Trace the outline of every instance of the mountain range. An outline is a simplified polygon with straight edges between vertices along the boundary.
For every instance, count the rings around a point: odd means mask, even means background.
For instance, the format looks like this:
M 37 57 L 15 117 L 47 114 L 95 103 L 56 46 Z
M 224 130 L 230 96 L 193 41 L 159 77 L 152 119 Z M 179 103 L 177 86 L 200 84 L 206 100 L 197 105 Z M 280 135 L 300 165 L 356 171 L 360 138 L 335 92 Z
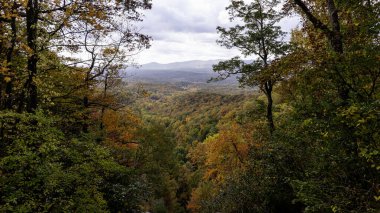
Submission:
M 154 63 L 156 62 L 141 65 L 141 67 L 137 68 L 127 68 L 125 72 L 129 80 L 135 82 L 163 83 L 192 83 L 201 84 L 205 83 L 213 77 L 217 77 L 219 75 L 212 70 L 212 65 L 216 64 L 221 60 L 209 60 L 205 61 L 197 60 L 193 60 L 189 61 L 170 63 L 166 64 Z M 237 81 L 235 77 L 230 77 L 232 78 L 226 80 L 212 83 L 217 84 L 237 84 Z

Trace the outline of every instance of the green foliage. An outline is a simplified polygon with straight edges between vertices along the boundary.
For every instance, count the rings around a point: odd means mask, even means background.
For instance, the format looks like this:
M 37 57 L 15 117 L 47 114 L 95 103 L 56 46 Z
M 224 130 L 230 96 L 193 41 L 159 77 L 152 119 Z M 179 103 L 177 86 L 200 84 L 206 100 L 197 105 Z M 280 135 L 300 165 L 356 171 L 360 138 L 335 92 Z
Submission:
M 233 0 L 227 9 L 232 20 L 239 20 L 239 24 L 230 28 L 217 27 L 221 37 L 218 43 L 228 48 L 238 48 L 244 56 L 258 56 L 251 61 L 244 61 L 236 57 L 213 66 L 223 80 L 233 74 L 239 74 L 241 86 L 258 86 L 262 93 L 255 89 L 245 90 L 229 87 L 213 87 L 200 84 L 154 85 L 126 87 L 119 72 L 129 51 L 138 50 L 149 46 L 149 37 L 132 31 L 125 24 L 141 20 L 139 9 L 151 9 L 150 1 L 44 1 L 14 1 L 0 0 L 0 50 L 0 83 L 0 212 L 255 212 L 378 212 L 380 208 L 380 102 L 379 19 L 380 5 L 379 1 L 307 0 L 289 0 L 285 5 L 288 13 L 292 9 L 301 15 L 302 25 L 292 32 L 291 49 L 282 39 L 284 35 L 277 23 L 286 14 L 275 9 L 278 1 L 256 0 L 249 3 L 239 0 Z M 61 57 L 58 53 L 64 50 L 73 53 L 84 51 L 90 58 L 87 64 L 72 58 Z M 104 45 L 97 45 L 116 37 L 118 31 L 122 36 L 120 42 Z M 77 27 L 85 33 L 77 35 Z
M 119 71 L 124 66 L 127 55 L 136 50 L 140 50 L 149 46 L 150 37 L 135 31 L 133 24 L 142 20 L 142 10 L 151 9 L 151 2 L 138 0 L 130 1 L 66 1 L 0 0 L 0 90 L 0 212 L 121 212 L 141 210 L 142 202 L 150 197 L 148 183 L 139 170 L 120 161 L 119 155 L 128 156 L 128 162 L 134 147 L 120 151 L 109 145 L 135 137 L 136 128 L 130 127 L 132 122 L 138 120 L 129 114 L 116 111 L 125 106 L 128 99 L 123 92 L 116 92 L 125 89 Z M 111 120 L 118 116 L 132 118 L 129 123 L 122 120 L 113 125 Z M 59 54 L 63 52 L 72 53 L 71 58 Z M 117 112 L 113 114 L 105 114 L 109 108 Z M 104 121 L 108 121 L 106 129 Z
M 89 140 L 75 139 L 67 140 L 62 133 L 54 127 L 57 120 L 52 116 L 47 117 L 41 112 L 34 115 L 28 114 L 1 113 L 3 131 L 9 131 L 4 141 L 11 142 L 3 150 L 0 163 L 1 167 L 1 192 L 2 196 L 1 211 L 41 212 L 58 211 L 78 211 L 107 212 L 107 202 L 103 196 L 102 188 L 105 181 L 112 176 L 121 173 L 127 173 L 126 169 L 116 163 L 108 150 Z
M 259 86 L 265 92 L 264 86 L 265 82 L 270 82 L 270 87 L 281 78 L 281 70 L 274 68 L 269 68 L 268 66 L 286 53 L 289 47 L 286 43 L 282 41 L 283 37 L 285 33 L 281 31 L 281 27 L 275 25 L 283 18 L 282 14 L 275 10 L 277 4 L 275 1 L 257 0 L 247 4 L 243 1 L 234 1 L 225 9 L 229 12 L 231 21 L 237 20 L 242 23 L 228 29 L 221 27 L 217 28 L 220 38 L 218 41 L 219 44 L 228 48 L 237 48 L 245 56 L 253 56 L 257 57 L 251 62 L 242 61 L 239 57 L 235 57 L 227 61 L 222 61 L 213 67 L 214 71 L 219 73 L 218 79 L 224 79 L 232 75 L 240 73 L 239 81 L 242 86 Z

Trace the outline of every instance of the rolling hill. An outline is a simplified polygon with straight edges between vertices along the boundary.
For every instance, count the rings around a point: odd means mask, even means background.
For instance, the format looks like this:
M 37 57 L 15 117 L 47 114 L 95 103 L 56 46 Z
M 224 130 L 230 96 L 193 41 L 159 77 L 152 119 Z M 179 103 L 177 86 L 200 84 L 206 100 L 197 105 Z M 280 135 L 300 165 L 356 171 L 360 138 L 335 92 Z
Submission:
M 212 65 L 218 63 L 219 60 L 215 60 L 203 61 L 195 60 L 193 61 L 177 62 L 168 64 L 152 63 L 142 65 L 140 68 L 134 68 L 132 67 L 125 70 L 125 72 L 128 77 L 129 81 L 134 82 L 159 83 L 182 83 L 203 84 L 207 83 L 207 81 L 213 77 L 217 77 L 219 75 L 212 71 Z M 215 82 L 210 83 L 212 84 L 227 84 L 238 85 L 236 78 L 232 77 L 223 81 Z

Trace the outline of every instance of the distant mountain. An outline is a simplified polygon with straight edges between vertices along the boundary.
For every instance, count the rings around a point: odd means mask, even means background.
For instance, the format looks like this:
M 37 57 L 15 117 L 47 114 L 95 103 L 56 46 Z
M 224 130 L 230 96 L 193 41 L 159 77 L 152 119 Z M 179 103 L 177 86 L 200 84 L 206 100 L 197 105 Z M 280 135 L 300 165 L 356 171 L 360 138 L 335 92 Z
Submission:
M 155 63 L 155 62 L 142 65 L 141 69 L 144 70 L 193 70 L 200 70 L 198 69 L 205 70 L 212 70 L 212 66 L 213 64 L 217 64 L 220 60 L 210 60 L 206 61 L 196 60 L 191 60 L 193 61 L 177 62 L 166 64 Z
M 216 64 L 221 60 L 210 60 L 206 61 L 194 60 L 192 61 L 178 62 L 166 64 L 154 63 L 143 64 L 140 68 L 130 68 L 125 71 L 131 82 L 132 81 L 162 83 L 207 83 L 207 81 L 213 77 L 217 77 L 219 75 L 212 70 L 212 65 Z M 222 81 L 215 83 L 222 84 L 237 84 L 236 77 L 230 77 L 232 78 Z

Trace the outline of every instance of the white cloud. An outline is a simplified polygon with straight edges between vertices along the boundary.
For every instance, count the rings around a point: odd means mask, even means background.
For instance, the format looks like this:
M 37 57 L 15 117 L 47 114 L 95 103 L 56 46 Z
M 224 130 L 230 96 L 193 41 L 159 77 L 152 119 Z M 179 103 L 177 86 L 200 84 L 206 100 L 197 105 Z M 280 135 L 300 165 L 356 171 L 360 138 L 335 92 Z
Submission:
M 230 18 L 228 12 L 225 10 L 223 10 L 219 12 L 218 16 L 218 20 L 221 25 L 226 25 L 230 24 Z
M 144 11 L 145 15 L 144 22 L 140 25 L 142 28 L 142 32 L 152 36 L 153 39 L 151 48 L 142 52 L 136 56 L 136 61 L 142 64 L 152 62 L 166 63 L 190 60 L 199 60 L 226 59 L 238 55 L 238 51 L 226 49 L 217 45 L 215 41 L 219 38 L 216 32 L 216 26 L 230 26 L 229 17 L 228 13 L 225 11 L 225 7 L 229 5 L 229 0 L 153 0 L 153 8 L 149 11 Z M 281 24 L 287 32 L 298 20 L 291 20 L 282 22 Z
M 228 59 L 240 53 L 235 50 L 228 50 L 215 44 L 215 40 L 219 37 L 213 33 L 182 33 L 184 32 L 174 33 L 175 32 L 168 34 L 167 39 L 155 41 L 150 49 L 144 52 L 137 56 L 137 60 L 142 63 L 151 62 L 155 62 L 166 63 L 182 61 L 193 60 Z

